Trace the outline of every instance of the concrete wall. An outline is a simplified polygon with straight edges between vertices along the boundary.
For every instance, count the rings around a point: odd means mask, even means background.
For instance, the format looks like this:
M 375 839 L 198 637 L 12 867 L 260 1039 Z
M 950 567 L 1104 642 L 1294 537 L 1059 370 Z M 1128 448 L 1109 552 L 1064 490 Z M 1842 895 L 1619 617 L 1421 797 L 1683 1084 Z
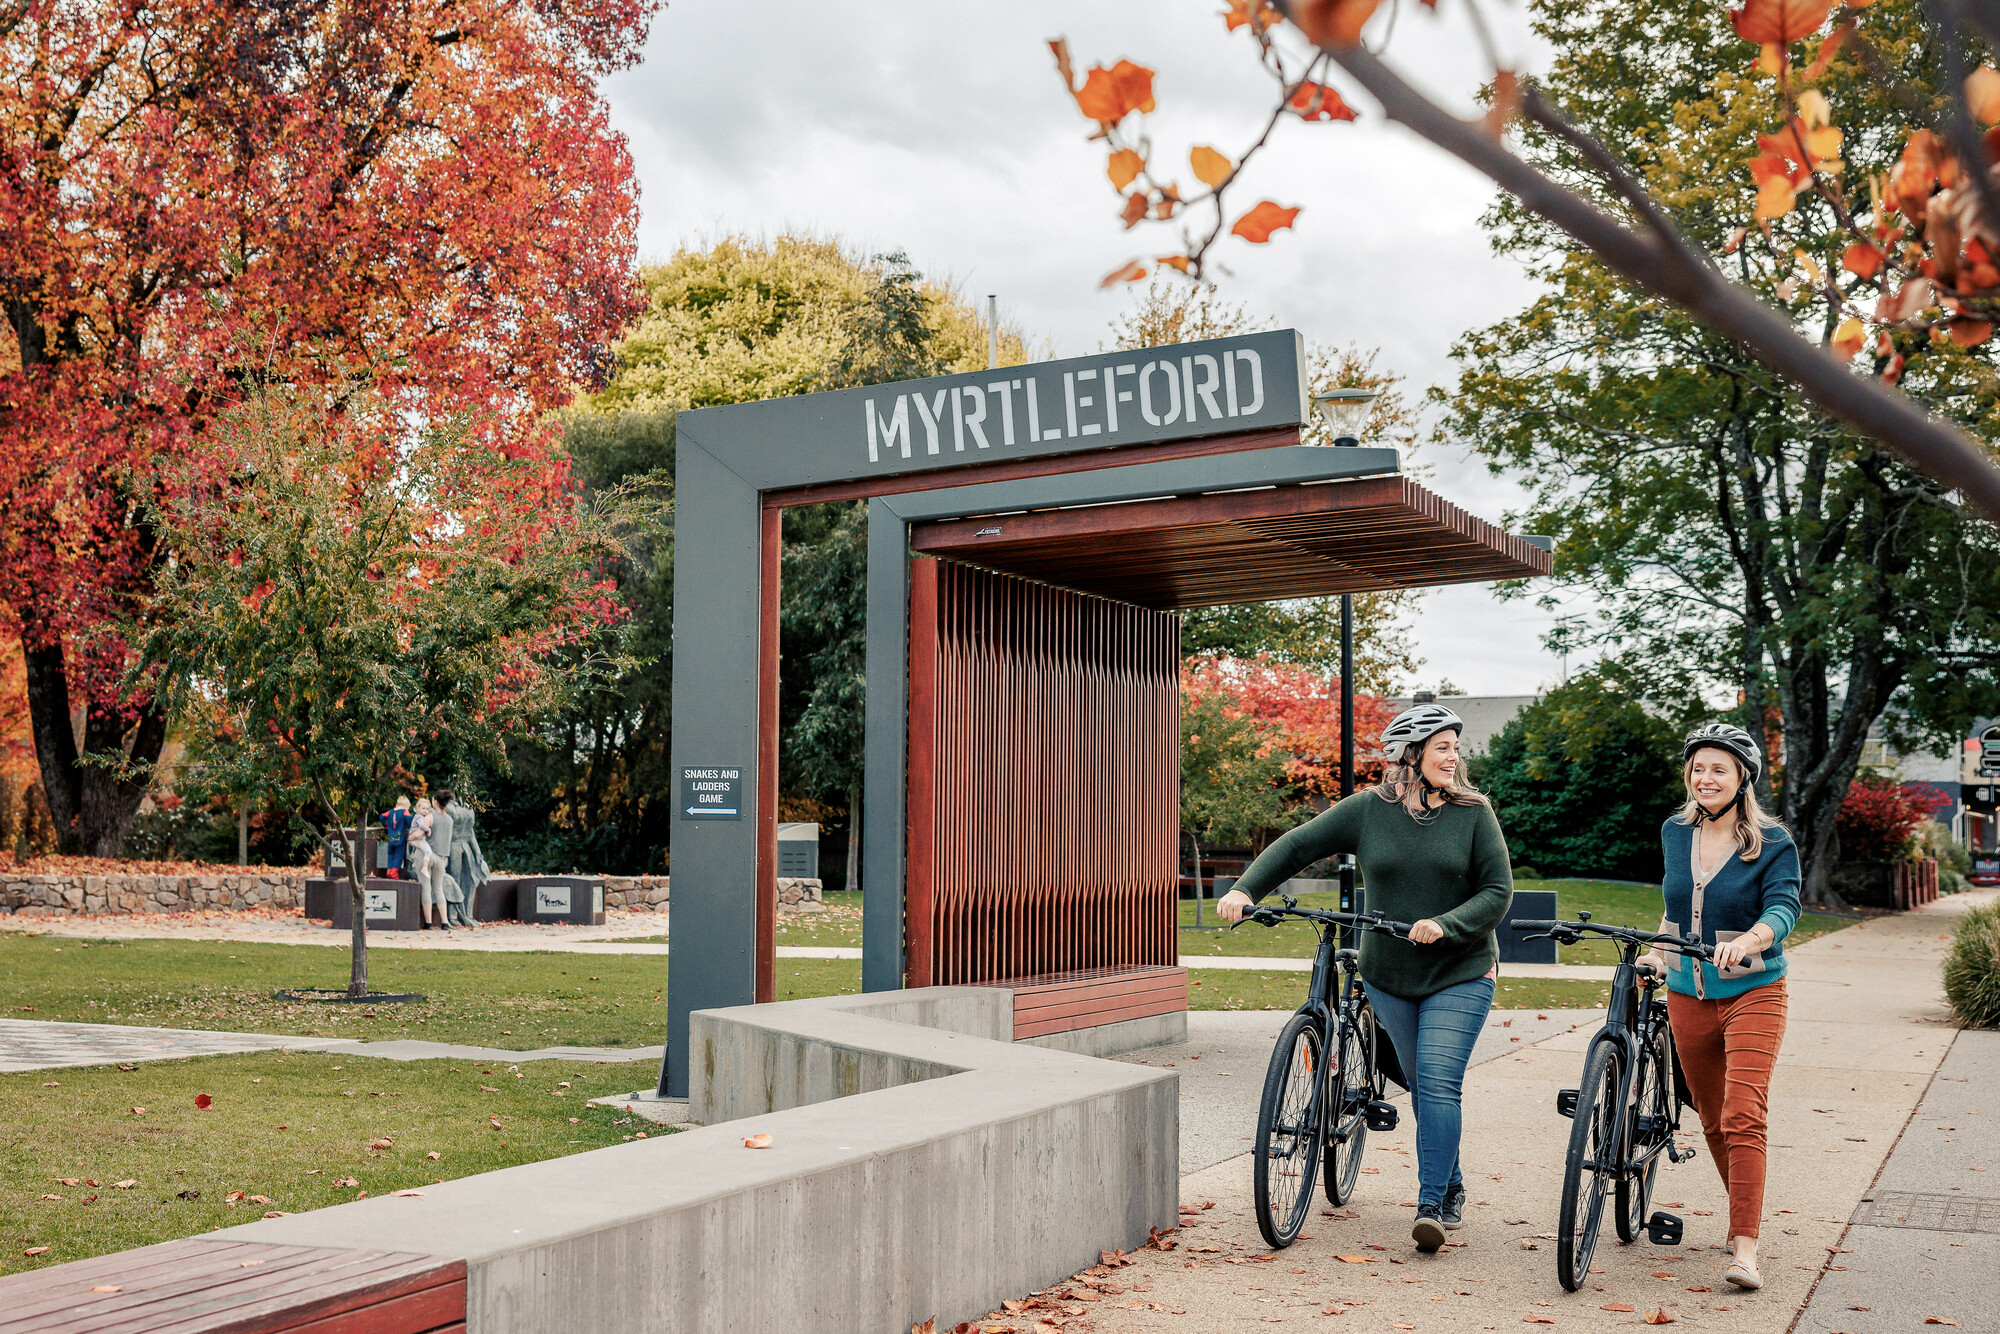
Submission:
M 1011 1031 L 1011 993 L 993 988 L 942 988 L 898 994 L 831 997 L 692 1014 L 691 1112 L 714 1123 L 676 1134 L 426 1187 L 422 1198 L 384 1197 L 222 1231 L 228 1239 L 421 1252 L 468 1261 L 468 1334 L 536 1334 L 561 1329 L 900 1333 L 933 1316 L 944 1329 L 1076 1272 L 1110 1247 L 1132 1248 L 1177 1219 L 1178 1078 L 1171 1072 L 999 1040 Z M 757 1131 L 773 1136 L 768 1150 L 743 1147 Z

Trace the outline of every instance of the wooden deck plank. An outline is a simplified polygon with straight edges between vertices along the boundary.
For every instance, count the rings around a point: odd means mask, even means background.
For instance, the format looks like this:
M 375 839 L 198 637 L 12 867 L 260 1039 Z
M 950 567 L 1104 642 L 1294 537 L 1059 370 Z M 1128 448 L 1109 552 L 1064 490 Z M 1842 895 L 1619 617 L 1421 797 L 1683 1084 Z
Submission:
M 1026 1025 L 1016 1024 L 1016 1039 L 1044 1036 L 1054 1033 L 1066 1032 L 1180 1011 L 1185 1006 L 1175 1005 L 1138 1005 L 1130 1008 L 1033 1022 Z
M 451 1282 L 427 1288 L 377 1304 L 282 1327 L 286 1334 L 427 1334 L 440 1329 L 463 1329 L 466 1315 L 466 1280 L 461 1277 Z
M 230 1283 L 247 1271 L 245 1261 L 255 1260 L 266 1273 L 279 1273 L 342 1252 L 240 1243 L 213 1243 L 199 1251 L 182 1250 L 179 1242 L 106 1255 L 0 1280 L 0 1301 L 6 1308 L 0 1316 L 0 1334 L 19 1334 L 49 1328 L 50 1316 L 64 1312 L 88 1312 L 95 1318 L 179 1300 L 187 1294 Z M 49 1279 L 23 1294 L 16 1281 L 31 1278 Z M 92 1294 L 92 1287 L 118 1285 L 123 1291 L 113 1294 Z
M 203 1309 L 192 1309 L 170 1321 L 139 1326 L 114 1326 L 91 1334 L 230 1334 L 264 1334 L 268 1331 L 289 1331 L 310 1322 L 338 1317 L 437 1287 L 456 1284 L 459 1300 L 455 1315 L 464 1318 L 463 1286 L 466 1269 L 463 1260 L 447 1261 L 431 1257 L 375 1252 L 354 1252 L 355 1256 L 368 1257 L 342 1269 L 292 1278 L 263 1288 L 240 1292 L 230 1300 L 214 1299 Z M 425 1325 L 369 1328 L 367 1334 L 418 1334 Z M 398 1262 L 390 1266 L 380 1263 L 390 1258 Z

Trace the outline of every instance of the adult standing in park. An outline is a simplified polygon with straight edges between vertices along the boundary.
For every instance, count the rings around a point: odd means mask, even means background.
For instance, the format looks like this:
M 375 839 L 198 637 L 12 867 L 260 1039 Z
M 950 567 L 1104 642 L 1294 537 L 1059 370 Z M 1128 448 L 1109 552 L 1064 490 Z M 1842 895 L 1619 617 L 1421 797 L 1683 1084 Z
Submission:
M 432 841 L 436 815 L 428 797 L 420 797 L 413 810 L 409 828 L 407 860 L 412 874 L 419 886 L 422 923 L 422 929 L 438 928 L 449 932 L 450 927 L 445 917 L 442 884 L 433 871 L 441 872 L 444 859 L 434 851 Z
M 453 791 L 443 791 L 438 796 L 450 821 L 449 840 L 437 839 L 446 856 L 445 873 L 459 895 L 452 899 L 448 920 L 469 928 L 475 923 L 473 910 L 478 889 L 491 875 L 477 840 L 474 810 Z
M 434 858 L 427 873 L 434 880 L 441 925 L 448 929 L 452 922 L 452 908 L 462 900 L 458 887 L 448 874 L 448 852 L 453 832 L 453 821 L 448 809 L 452 795 L 448 790 L 440 790 L 433 799 L 431 815 L 432 826 L 429 840 Z
M 1410 1080 L 1415 1113 L 1420 1189 L 1412 1237 L 1421 1251 L 1434 1253 L 1463 1221 L 1466 1194 L 1459 1163 L 1463 1074 L 1493 1001 L 1498 955 L 1494 933 L 1512 898 L 1510 854 L 1490 803 L 1466 781 L 1458 747 L 1464 723 L 1449 708 L 1425 703 L 1398 715 L 1381 735 L 1388 766 L 1381 784 L 1348 797 L 1271 844 L 1217 906 L 1222 916 L 1233 923 L 1255 902 L 1304 867 L 1334 854 L 1354 854 L 1359 860 L 1371 910 L 1412 924 L 1408 940 L 1370 933 L 1362 940 L 1360 970 L 1370 1001 Z
M 1712 963 L 1653 951 L 1643 959 L 1666 975 L 1671 1030 L 1711 1155 L 1728 1191 L 1732 1260 L 1723 1277 L 1741 1289 L 1761 1288 L 1757 1249 L 1766 1178 L 1768 1091 L 1787 1017 L 1786 959 L 1781 947 L 1800 911 L 1801 869 L 1796 846 L 1781 824 L 1762 810 L 1753 788 L 1764 766 L 1761 748 L 1744 728 L 1713 721 L 1694 730 L 1684 741 L 1685 805 L 1662 825 L 1665 911 L 1660 932 L 1695 935 L 1716 949 Z

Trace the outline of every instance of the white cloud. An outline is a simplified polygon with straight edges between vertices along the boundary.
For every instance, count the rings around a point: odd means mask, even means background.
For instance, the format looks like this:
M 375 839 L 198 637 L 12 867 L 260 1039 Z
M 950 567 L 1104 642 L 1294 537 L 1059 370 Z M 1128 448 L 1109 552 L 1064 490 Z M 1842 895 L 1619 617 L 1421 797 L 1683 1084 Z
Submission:
M 1256 136 L 1272 92 L 1243 35 L 1226 36 L 1214 0 L 1077 4 L 1042 0 L 913 8 L 871 0 L 832 5 L 783 1 L 748 8 L 715 0 L 677 0 L 657 18 L 644 65 L 606 83 L 615 124 L 629 137 L 642 186 L 641 254 L 655 259 L 730 232 L 770 235 L 790 229 L 840 237 L 863 251 L 906 250 L 921 271 L 957 281 L 970 296 L 999 293 L 1004 317 L 1066 356 L 1096 348 L 1131 294 L 1096 290 L 1097 280 L 1125 258 L 1173 251 L 1177 236 L 1164 225 L 1123 233 L 1098 146 L 1062 91 L 1044 40 L 1066 33 L 1080 66 L 1128 57 L 1156 68 L 1159 111 L 1149 119 L 1159 161 L 1171 171 L 1195 142 L 1234 154 Z M 1477 221 L 1494 196 L 1485 180 L 1384 120 L 1350 84 L 1343 87 L 1364 118 L 1355 124 L 1285 124 L 1243 182 L 1242 207 L 1265 195 L 1303 208 L 1297 227 L 1263 248 L 1228 239 L 1219 246 L 1225 294 L 1322 342 L 1377 347 L 1415 391 L 1453 380 L 1449 349 L 1455 337 L 1521 309 L 1532 290 L 1514 263 L 1493 257 Z M 1416 631 L 1428 680 L 1443 675 L 1474 693 L 1520 693 L 1557 679 L 1561 666 L 1538 646 L 1547 617 L 1528 602 L 1500 604 L 1478 587 L 1429 594 Z M 1460 18 L 1438 17 L 1406 0 L 1390 57 L 1408 74 L 1467 114 L 1489 69 Z M 1450 500 L 1495 521 L 1521 494 L 1477 465 L 1439 454 L 1430 484 Z M 1492 6 L 1503 57 L 1533 68 L 1535 47 L 1519 8 Z

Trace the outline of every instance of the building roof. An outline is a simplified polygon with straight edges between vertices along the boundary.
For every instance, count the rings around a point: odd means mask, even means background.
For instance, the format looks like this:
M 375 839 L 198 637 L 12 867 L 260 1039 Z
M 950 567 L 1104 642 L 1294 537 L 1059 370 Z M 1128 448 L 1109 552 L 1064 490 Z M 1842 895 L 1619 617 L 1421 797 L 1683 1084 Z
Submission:
M 1310 484 L 1284 485 L 914 523 L 909 537 L 912 550 L 1160 610 L 1531 577 L 1551 572 L 1552 552 L 1461 510 L 1405 476 L 1395 475 Z

